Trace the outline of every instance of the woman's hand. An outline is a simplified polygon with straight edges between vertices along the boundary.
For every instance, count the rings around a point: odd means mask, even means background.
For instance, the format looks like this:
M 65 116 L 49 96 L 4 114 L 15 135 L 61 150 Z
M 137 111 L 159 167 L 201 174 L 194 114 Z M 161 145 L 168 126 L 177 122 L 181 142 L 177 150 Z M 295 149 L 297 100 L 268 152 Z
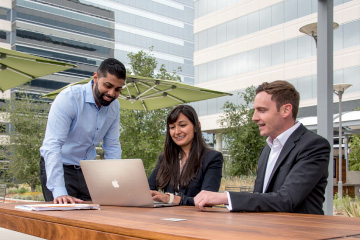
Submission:
M 162 193 L 154 190 L 150 190 L 152 197 L 153 201 L 161 202 L 165 203 L 169 203 L 170 199 L 170 195 L 168 194 Z M 181 198 L 180 196 L 174 196 L 173 202 L 171 203 L 176 204 L 180 204 Z
M 170 199 L 170 196 L 167 194 L 162 193 L 154 190 L 151 190 L 151 193 L 153 201 L 161 202 L 166 203 L 168 203 Z

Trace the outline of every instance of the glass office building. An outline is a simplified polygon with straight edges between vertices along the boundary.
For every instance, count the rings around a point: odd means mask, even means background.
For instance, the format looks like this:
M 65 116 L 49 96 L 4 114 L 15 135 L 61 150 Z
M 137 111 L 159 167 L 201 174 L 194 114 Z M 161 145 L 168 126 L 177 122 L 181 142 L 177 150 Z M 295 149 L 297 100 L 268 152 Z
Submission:
M 12 7 L 11 0 L 3 0 L 5 1 L 0 1 L 0 47 L 8 49 L 11 49 L 10 41 L 11 31 L 11 20 L 10 22 L 11 16 L 11 9 Z M 9 98 L 10 91 L 6 91 L 4 92 L 0 91 L 0 99 Z
M 7 29 L 0 29 L 0 46 L 3 42 L 9 45 L 12 49 L 48 58 L 77 64 L 78 68 L 69 70 L 31 81 L 29 90 L 35 94 L 43 94 L 91 76 L 103 60 L 109 57 L 115 57 L 129 67 L 128 53 L 143 50 L 153 49 L 152 53 L 157 59 L 158 67 L 164 64 L 167 70 L 171 72 L 181 67 L 180 75 L 183 81 L 190 84 L 194 83 L 193 55 L 194 49 L 193 21 L 194 17 L 194 2 L 190 0 L 107 0 L 100 1 L 89 0 L 1 0 L 8 4 L 0 4 L 0 21 L 12 21 L 12 28 L 9 22 Z
M 69 83 L 78 81 L 91 76 L 103 59 L 114 56 L 114 13 L 108 10 L 81 3 L 77 1 L 61 0 L 14 0 L 12 11 L 12 32 L 10 37 L 11 49 L 61 61 L 69 62 L 78 66 L 78 68 L 69 70 L 31 81 L 29 90 L 35 94 L 42 94 L 63 87 Z
M 215 132 L 220 128 L 217 122 L 221 113 L 221 108 L 227 100 L 240 105 L 242 103 L 237 95 L 251 85 L 257 86 L 265 81 L 286 80 L 293 84 L 298 90 L 301 96 L 300 109 L 298 117 L 316 116 L 317 80 L 316 44 L 312 38 L 299 32 L 299 28 L 310 23 L 317 22 L 317 14 L 318 0 L 262 0 L 258 1 L 236 0 L 217 1 L 213 0 L 195 0 L 195 19 L 194 23 L 195 43 L 194 63 L 195 69 L 195 85 L 221 91 L 231 92 L 234 96 L 213 99 L 192 104 L 199 113 L 203 131 Z M 340 25 L 338 29 L 334 30 L 334 83 L 351 83 L 352 87 L 347 89 L 343 97 L 343 111 L 352 110 L 360 105 L 360 2 L 355 0 L 334 0 L 334 21 Z M 337 102 L 338 98 L 334 96 L 334 113 L 337 113 L 338 106 Z
M 182 72 L 178 72 L 184 83 L 190 84 L 194 84 L 194 72 L 193 63 L 194 41 L 193 27 L 194 13 L 194 0 L 104 0 L 100 1 L 96 0 L 80 0 L 80 2 L 90 4 L 113 11 L 115 16 L 115 25 L 114 29 L 115 33 L 115 57 L 124 62 L 127 68 L 129 61 L 127 55 L 131 52 L 135 53 L 141 50 L 148 50 L 152 48 L 152 52 L 158 63 L 158 69 L 163 63 L 169 72 L 177 71 L 180 66 Z

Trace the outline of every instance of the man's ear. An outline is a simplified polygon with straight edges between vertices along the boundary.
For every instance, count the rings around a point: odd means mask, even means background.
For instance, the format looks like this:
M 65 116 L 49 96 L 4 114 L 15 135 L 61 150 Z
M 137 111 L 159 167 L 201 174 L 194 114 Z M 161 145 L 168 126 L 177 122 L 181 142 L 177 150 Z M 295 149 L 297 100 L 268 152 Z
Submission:
M 97 72 L 94 72 L 93 76 L 94 84 L 96 84 L 98 80 L 98 76 Z
M 288 104 L 284 104 L 282 107 L 282 114 L 283 118 L 292 117 L 292 106 L 289 102 Z

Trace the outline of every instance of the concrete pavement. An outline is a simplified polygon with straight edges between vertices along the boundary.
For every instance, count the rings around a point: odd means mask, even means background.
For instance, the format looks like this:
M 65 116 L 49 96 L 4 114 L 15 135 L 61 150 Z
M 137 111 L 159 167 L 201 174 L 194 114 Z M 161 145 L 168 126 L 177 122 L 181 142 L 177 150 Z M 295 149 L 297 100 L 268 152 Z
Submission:
M 44 238 L 40 238 L 29 235 L 14 231 L 3 228 L 0 228 L 0 240 L 41 240 Z

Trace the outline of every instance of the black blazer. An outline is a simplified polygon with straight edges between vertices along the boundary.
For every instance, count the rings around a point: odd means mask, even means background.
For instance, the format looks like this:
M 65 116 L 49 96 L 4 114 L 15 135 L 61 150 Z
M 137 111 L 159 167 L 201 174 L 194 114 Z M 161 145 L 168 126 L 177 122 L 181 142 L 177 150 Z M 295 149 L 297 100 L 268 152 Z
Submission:
M 263 192 L 263 186 L 265 171 L 270 151 L 270 147 L 267 144 L 262 150 L 258 162 L 257 177 L 255 181 L 254 193 L 239 192 L 241 193 L 230 192 L 231 203 L 234 211 L 285 212 L 316 214 L 323 214 L 322 205 L 325 199 L 324 194 L 327 183 L 330 146 L 326 139 L 308 130 L 301 124 L 291 135 L 285 144 L 280 154 L 272 172 L 264 194 Z
M 180 204 L 185 205 L 189 205 L 194 206 L 194 202 L 193 198 L 202 190 L 213 191 L 217 192 L 219 189 L 222 176 L 223 158 L 222 153 L 211 149 L 207 149 L 202 156 L 201 165 L 196 178 L 192 179 L 186 189 L 180 187 L 179 191 L 181 196 L 181 200 Z M 148 179 L 149 185 L 151 190 L 158 190 L 157 187 L 156 177 L 159 169 L 160 163 L 163 158 L 163 153 L 159 157 L 157 164 L 155 168 Z M 169 184 L 165 187 L 164 192 L 175 193 L 173 186 Z

